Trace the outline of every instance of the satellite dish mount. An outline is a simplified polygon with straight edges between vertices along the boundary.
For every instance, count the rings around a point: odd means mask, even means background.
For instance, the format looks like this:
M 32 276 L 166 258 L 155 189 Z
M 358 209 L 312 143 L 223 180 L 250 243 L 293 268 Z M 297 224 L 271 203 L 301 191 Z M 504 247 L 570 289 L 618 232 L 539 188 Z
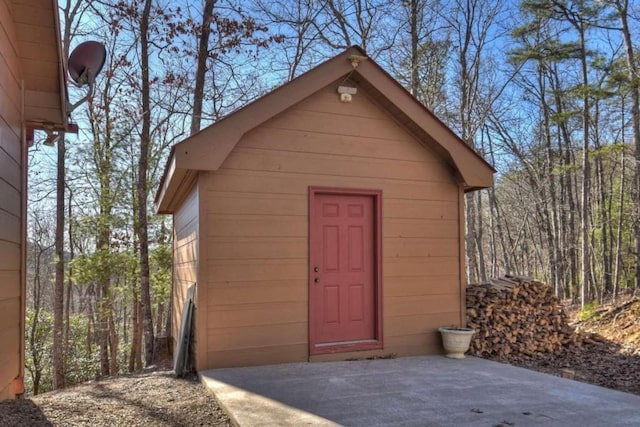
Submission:
M 68 72 L 72 83 L 77 87 L 81 87 L 88 86 L 88 90 L 85 96 L 74 104 L 68 104 L 68 111 L 69 113 L 85 102 L 89 97 L 93 95 L 95 79 L 104 65 L 106 58 L 106 50 L 103 44 L 95 41 L 88 41 L 82 43 L 75 48 L 69 57 L 68 62 Z

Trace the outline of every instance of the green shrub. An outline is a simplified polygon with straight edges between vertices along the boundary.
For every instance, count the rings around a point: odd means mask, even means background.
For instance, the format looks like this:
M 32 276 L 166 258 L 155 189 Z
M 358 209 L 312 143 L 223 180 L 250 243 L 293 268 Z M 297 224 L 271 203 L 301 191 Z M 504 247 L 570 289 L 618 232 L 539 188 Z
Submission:
M 585 305 L 584 308 L 580 311 L 578 315 L 578 319 L 581 321 L 586 321 L 591 319 L 597 316 L 598 315 L 597 310 L 598 306 L 598 302 L 597 301 L 593 301 Z

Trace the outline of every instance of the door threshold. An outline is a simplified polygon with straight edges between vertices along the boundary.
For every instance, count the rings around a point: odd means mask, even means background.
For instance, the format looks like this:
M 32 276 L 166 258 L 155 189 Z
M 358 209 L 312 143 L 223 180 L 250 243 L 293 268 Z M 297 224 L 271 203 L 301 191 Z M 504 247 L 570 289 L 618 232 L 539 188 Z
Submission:
M 337 346 L 351 345 L 358 344 L 370 344 L 377 343 L 378 341 L 374 339 L 367 339 L 365 340 L 341 341 L 337 342 L 331 342 L 325 343 L 315 344 L 315 347 L 320 347 L 320 348 L 324 347 Z

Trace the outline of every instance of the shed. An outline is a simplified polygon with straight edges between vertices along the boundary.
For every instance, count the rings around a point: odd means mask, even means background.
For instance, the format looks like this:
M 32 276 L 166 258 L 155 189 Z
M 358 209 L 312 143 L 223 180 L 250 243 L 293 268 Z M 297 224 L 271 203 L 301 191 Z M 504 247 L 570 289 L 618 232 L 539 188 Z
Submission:
M 66 108 L 66 91 L 62 58 L 56 0 L 32 0 L 27 2 L 15 0 L 0 0 L 0 400 L 23 393 L 24 359 L 24 331 L 26 284 L 26 215 L 27 187 L 26 178 L 28 133 L 34 129 L 47 129 L 51 131 L 65 131 L 68 126 Z
M 158 212 L 173 214 L 173 337 L 177 336 L 187 287 L 196 282 L 195 311 L 195 369 L 397 355 L 416 355 L 442 352 L 437 327 L 465 325 L 464 193 L 492 186 L 494 169 L 372 60 L 358 47 L 354 46 L 173 147 L 155 199 Z M 338 92 L 355 93 L 343 98 Z

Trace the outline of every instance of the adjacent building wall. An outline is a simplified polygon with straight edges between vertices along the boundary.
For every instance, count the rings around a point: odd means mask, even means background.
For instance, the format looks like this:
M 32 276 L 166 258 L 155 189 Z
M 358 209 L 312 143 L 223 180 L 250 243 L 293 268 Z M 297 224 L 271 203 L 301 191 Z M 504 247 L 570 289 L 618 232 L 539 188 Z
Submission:
M 198 189 L 196 185 L 191 191 L 181 206 L 174 215 L 173 276 L 172 305 L 172 330 L 174 358 L 177 354 L 177 343 L 181 324 L 183 309 L 189 286 L 197 282 L 198 255 L 199 251 L 198 245 L 199 219 Z
M 336 83 L 246 134 L 218 171 L 201 174 L 200 191 L 203 257 L 200 261 L 200 286 L 205 287 L 206 315 L 198 316 L 201 340 L 198 351 L 207 351 L 199 358 L 198 369 L 217 367 L 304 361 L 308 359 L 308 186 L 318 186 L 383 190 L 383 316 L 384 350 L 354 354 L 360 356 L 384 354 L 412 355 L 441 352 L 436 328 L 443 325 L 459 325 L 461 317 L 461 294 L 459 190 L 452 169 L 399 125 L 360 90 L 351 103 L 340 103 Z M 343 358 L 350 355 L 343 353 L 334 357 Z M 332 356 L 320 356 L 312 359 L 326 359 Z
M 24 247 L 22 232 L 23 210 L 22 198 L 26 190 L 23 172 L 23 157 L 21 104 L 20 73 L 17 42 L 14 29 L 10 1 L 0 0 L 0 400 L 14 397 L 15 392 L 12 385 L 15 378 L 21 376 L 23 371 L 21 356 L 22 340 L 23 299 L 21 282 L 22 254 Z

